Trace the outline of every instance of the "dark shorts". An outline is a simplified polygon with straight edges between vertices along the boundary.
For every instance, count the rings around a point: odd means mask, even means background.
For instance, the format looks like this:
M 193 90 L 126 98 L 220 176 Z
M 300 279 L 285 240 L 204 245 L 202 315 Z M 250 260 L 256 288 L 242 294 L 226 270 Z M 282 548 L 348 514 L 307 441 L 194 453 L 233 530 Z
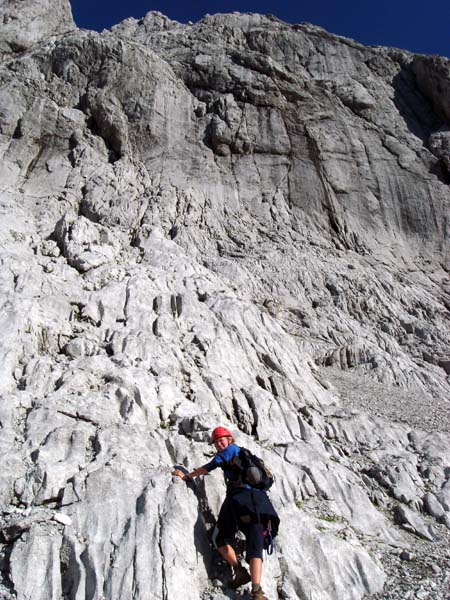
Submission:
M 279 519 L 277 514 L 266 494 L 257 490 L 241 489 L 227 495 L 219 513 L 217 524 L 218 533 L 215 542 L 217 547 L 234 544 L 237 531 L 242 531 L 246 539 L 246 560 L 248 561 L 252 558 L 263 558 L 263 531 L 270 520 L 274 538 L 278 529 Z

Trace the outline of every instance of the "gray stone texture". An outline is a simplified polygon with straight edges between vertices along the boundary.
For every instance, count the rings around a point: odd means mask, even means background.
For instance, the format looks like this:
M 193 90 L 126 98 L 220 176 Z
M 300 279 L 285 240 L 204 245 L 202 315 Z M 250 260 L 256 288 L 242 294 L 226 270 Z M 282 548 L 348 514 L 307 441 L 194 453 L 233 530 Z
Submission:
M 65 0 L 0 0 L 0 18 L 1 22 L 0 39 L 0 55 L 6 58 L 11 54 L 30 49 L 33 45 L 50 37 L 64 34 L 76 28 L 72 15 L 70 4 Z
M 210 536 L 225 490 L 219 473 L 187 485 L 169 474 L 175 464 L 191 469 L 210 460 L 209 431 L 219 423 L 231 428 L 239 442 L 262 456 L 277 476 L 271 495 L 282 522 L 275 555 L 265 560 L 263 586 L 269 597 L 293 600 L 356 600 L 383 593 L 383 584 L 403 598 L 400 579 L 391 579 L 392 552 L 434 557 L 434 600 L 444 600 L 450 523 L 450 422 L 449 147 L 449 60 L 385 48 L 367 48 L 308 24 L 290 25 L 270 16 L 239 14 L 207 16 L 196 24 L 181 25 L 153 11 L 140 20 L 129 19 L 102 34 L 75 29 L 68 1 L 29 2 L 1 2 L 0 67 L 0 449 L 2 457 L 0 565 L 2 598 L 35 600 L 88 599 L 216 600 L 235 597 L 227 587 L 227 571 L 211 551 Z

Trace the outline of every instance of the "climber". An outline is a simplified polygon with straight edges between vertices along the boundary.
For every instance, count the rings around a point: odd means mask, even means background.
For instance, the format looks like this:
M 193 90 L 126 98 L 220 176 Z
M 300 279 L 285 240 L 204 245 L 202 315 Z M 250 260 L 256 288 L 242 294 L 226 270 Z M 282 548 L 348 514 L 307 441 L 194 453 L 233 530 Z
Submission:
M 201 475 L 206 475 L 217 467 L 223 468 L 227 491 L 226 496 L 219 513 L 217 524 L 218 533 L 216 539 L 217 549 L 221 556 L 231 565 L 233 572 L 232 588 L 237 588 L 251 581 L 252 587 L 251 600 L 267 600 L 261 587 L 264 539 L 268 528 L 273 538 L 277 534 L 279 519 L 277 514 L 265 491 L 253 488 L 243 483 L 239 473 L 231 462 L 239 453 L 240 447 L 236 445 L 233 436 L 229 430 L 223 427 L 217 427 L 212 431 L 211 440 L 218 452 L 211 461 L 187 474 L 178 469 L 173 470 L 172 475 L 180 477 L 185 481 Z M 244 533 L 246 540 L 246 559 L 250 566 L 250 573 L 238 560 L 233 545 L 238 528 Z

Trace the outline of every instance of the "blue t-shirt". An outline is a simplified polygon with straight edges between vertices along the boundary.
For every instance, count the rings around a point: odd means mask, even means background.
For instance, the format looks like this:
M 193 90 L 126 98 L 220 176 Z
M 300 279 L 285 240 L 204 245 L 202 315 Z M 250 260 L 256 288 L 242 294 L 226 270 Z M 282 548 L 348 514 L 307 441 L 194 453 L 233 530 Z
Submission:
M 224 472 L 225 483 L 228 485 L 236 476 L 236 471 L 231 468 L 227 468 L 227 465 L 231 463 L 233 459 L 239 454 L 241 448 L 235 444 L 231 444 L 222 451 L 217 453 L 213 459 L 202 467 L 209 472 L 210 472 L 218 467 L 222 468 Z M 246 485 L 245 487 L 251 487 Z

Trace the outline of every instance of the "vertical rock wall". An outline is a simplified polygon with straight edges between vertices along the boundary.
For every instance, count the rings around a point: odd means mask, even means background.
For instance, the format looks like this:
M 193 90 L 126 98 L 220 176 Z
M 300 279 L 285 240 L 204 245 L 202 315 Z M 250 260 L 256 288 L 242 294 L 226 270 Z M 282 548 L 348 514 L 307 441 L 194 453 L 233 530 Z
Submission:
M 104 34 L 74 30 L 68 3 L 4 3 L 0 71 L 0 235 L 1 239 L 0 444 L 2 455 L 1 595 L 9 599 L 110 598 L 223 599 L 229 574 L 210 549 L 211 533 L 225 489 L 216 473 L 189 486 L 170 477 L 172 465 L 198 466 L 210 459 L 209 432 L 218 422 L 231 427 L 240 443 L 261 454 L 277 475 L 271 496 L 283 519 L 276 554 L 265 561 L 264 586 L 270 598 L 348 600 L 382 592 L 391 558 L 402 550 L 435 557 L 437 599 L 448 583 L 449 475 L 449 417 L 448 150 L 445 96 L 448 62 L 384 48 L 368 49 L 309 25 L 294 26 L 260 15 L 215 15 L 192 25 L 180 25 L 155 12 L 138 21 L 131 18 Z M 402 594 L 402 581 L 387 579 L 388 588 Z

